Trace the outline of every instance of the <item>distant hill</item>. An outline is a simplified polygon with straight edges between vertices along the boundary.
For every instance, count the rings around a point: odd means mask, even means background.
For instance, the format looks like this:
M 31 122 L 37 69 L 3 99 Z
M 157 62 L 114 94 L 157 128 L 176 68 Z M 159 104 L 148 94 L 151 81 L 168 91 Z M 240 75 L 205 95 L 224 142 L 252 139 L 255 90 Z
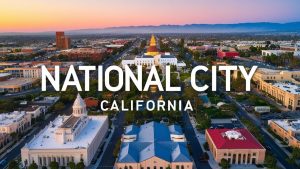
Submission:
M 282 23 L 258 22 L 256 23 L 247 23 L 225 24 L 197 24 L 175 25 L 171 25 L 149 26 L 134 26 L 118 27 L 114 27 L 98 29 L 86 29 L 74 30 L 66 31 L 67 34 L 109 34 L 125 34 L 148 33 L 233 33 L 256 32 L 295 32 L 300 33 L 300 22 Z M 0 35 L 29 34 L 36 34 L 34 35 L 43 34 L 53 34 L 53 32 L 38 32 L 30 33 L 14 32 L 9 33 L 0 33 Z

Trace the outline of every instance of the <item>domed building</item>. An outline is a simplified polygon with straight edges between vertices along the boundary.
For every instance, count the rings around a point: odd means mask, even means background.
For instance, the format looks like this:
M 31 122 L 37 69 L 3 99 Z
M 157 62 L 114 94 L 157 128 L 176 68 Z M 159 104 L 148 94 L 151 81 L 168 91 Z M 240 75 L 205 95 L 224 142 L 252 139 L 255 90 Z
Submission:
M 186 66 L 187 65 L 183 62 L 178 60 L 175 56 L 168 52 L 162 53 L 164 52 L 159 52 L 158 48 L 157 47 L 156 39 L 154 35 L 152 35 L 150 41 L 148 49 L 147 47 L 147 52 L 141 55 L 135 56 L 128 56 L 123 59 L 121 64 L 124 69 L 125 65 L 131 66 L 133 65 L 137 66 L 141 65 L 144 66 L 149 69 L 153 66 L 158 66 L 162 68 L 166 65 L 173 65 L 180 69 Z
M 90 164 L 98 148 L 104 139 L 106 134 L 108 130 L 109 125 L 107 116 L 88 116 L 86 108 L 86 104 L 79 94 L 78 94 L 74 102 L 72 107 L 73 111 L 70 116 L 59 116 L 52 122 L 48 125 L 29 142 L 21 149 L 22 162 L 24 166 L 29 166 L 33 161 L 40 167 L 44 166 L 48 166 L 52 161 L 56 161 L 62 167 L 66 167 L 70 161 L 77 163 L 83 160 L 83 161 L 87 167 Z
M 159 52 L 156 46 L 156 40 L 153 34 L 151 37 L 149 48 L 148 46 L 147 51 L 147 53 L 145 53 L 146 55 L 151 56 L 155 56 L 159 54 Z

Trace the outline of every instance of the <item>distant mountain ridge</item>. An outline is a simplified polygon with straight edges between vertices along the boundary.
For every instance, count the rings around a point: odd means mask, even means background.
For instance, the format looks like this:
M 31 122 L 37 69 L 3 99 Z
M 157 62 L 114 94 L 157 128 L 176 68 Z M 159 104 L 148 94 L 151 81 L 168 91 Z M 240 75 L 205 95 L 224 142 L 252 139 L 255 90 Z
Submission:
M 73 30 L 65 31 L 66 33 L 71 35 L 82 34 L 132 34 L 143 33 L 141 34 L 148 33 L 235 33 L 258 32 L 291 32 L 300 33 L 300 22 L 281 23 L 261 22 L 256 22 L 254 23 L 245 23 L 223 24 L 195 24 L 175 25 L 143 26 L 132 26 L 114 27 L 94 29 L 85 29 Z M 49 34 L 53 34 L 53 31 L 46 32 L 40 32 L 24 33 L 20 32 L 0 33 L 0 35 L 21 34 L 19 35 L 34 34 L 45 34 L 45 35 Z

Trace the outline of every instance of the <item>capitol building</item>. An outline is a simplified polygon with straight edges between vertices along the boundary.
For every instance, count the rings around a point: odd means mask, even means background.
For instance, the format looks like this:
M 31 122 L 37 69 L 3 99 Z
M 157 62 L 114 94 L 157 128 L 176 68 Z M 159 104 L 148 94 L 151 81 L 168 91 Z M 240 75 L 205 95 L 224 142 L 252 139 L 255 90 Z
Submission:
M 22 162 L 24 166 L 28 166 L 34 162 L 40 167 L 44 166 L 48 166 L 52 161 L 56 161 L 61 166 L 68 166 L 68 163 L 72 161 L 72 162 L 76 163 L 83 161 L 86 167 L 90 164 L 98 148 L 104 139 L 108 130 L 109 124 L 107 116 L 88 116 L 87 114 L 86 105 L 84 101 L 78 93 L 76 100 L 75 99 L 73 106 L 73 111 L 72 115 L 68 116 L 59 116 L 52 122 L 48 125 L 41 131 L 28 143 L 21 149 L 21 154 Z
M 121 64 L 124 69 L 125 65 L 132 66 L 132 65 L 139 66 L 139 65 L 144 66 L 147 68 L 151 68 L 153 66 L 158 66 L 162 68 L 163 67 L 166 65 L 173 65 L 180 69 L 186 66 L 187 65 L 183 62 L 178 60 L 175 56 L 168 52 L 162 53 L 157 49 L 157 44 L 154 35 L 152 35 L 149 46 L 147 49 L 147 52 L 142 55 L 136 56 L 128 56 L 123 59 Z

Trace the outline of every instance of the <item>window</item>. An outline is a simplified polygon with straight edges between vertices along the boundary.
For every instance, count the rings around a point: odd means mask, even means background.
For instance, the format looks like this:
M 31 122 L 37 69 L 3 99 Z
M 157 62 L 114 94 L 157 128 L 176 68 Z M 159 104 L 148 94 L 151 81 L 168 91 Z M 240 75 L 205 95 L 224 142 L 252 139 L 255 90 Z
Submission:
M 253 153 L 253 156 L 256 156 L 256 153 Z

